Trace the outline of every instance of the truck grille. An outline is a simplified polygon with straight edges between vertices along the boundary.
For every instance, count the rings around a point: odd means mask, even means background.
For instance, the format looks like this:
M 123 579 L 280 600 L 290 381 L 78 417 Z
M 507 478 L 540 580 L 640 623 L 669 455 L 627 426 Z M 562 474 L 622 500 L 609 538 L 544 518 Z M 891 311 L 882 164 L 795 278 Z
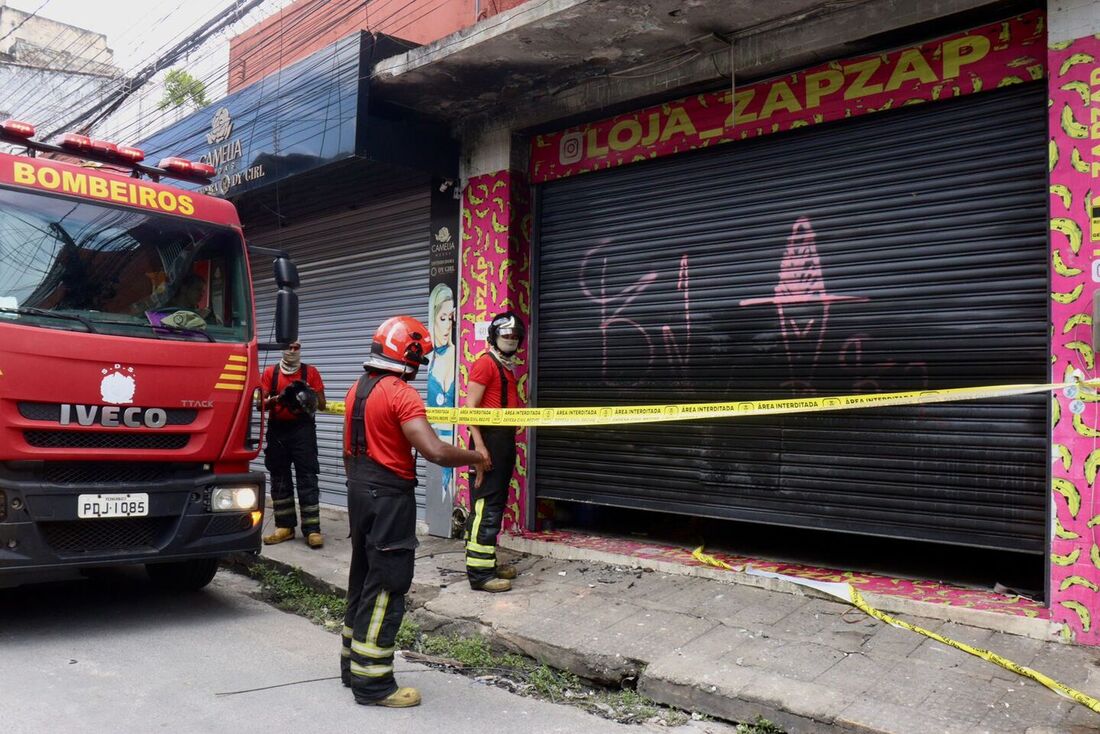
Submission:
M 58 484 L 85 484 L 106 483 L 119 484 L 149 482 L 164 482 L 181 476 L 181 465 L 155 462 L 49 462 L 42 468 L 41 477 L 46 482 Z
M 155 550 L 162 546 L 177 519 L 172 517 L 141 518 L 96 519 L 58 522 L 43 522 L 38 525 L 47 542 L 56 553 L 66 555 L 124 550 Z
M 59 422 L 61 418 L 61 408 L 60 404 L 32 402 L 18 402 L 18 409 L 21 416 L 27 420 Z M 196 419 L 198 410 L 192 409 L 166 409 L 167 425 L 190 425 Z
M 26 430 L 23 435 L 28 444 L 37 448 L 127 449 L 158 450 L 177 450 L 185 447 L 189 439 L 189 434 L 171 433 L 150 433 L 82 431 L 50 430 Z

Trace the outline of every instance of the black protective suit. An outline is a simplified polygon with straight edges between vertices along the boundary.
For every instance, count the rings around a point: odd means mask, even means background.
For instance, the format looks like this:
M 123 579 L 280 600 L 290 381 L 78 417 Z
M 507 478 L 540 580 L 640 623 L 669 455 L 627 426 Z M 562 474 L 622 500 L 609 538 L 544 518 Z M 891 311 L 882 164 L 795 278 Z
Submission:
M 370 373 L 360 378 L 353 403 L 349 444 L 350 456 L 345 456 L 349 513 L 353 546 L 348 586 L 348 605 L 344 623 L 341 674 L 344 684 L 351 687 L 357 702 L 370 704 L 386 697 L 398 690 L 393 671 L 395 641 L 405 610 L 405 598 L 413 579 L 416 527 L 415 479 L 405 479 L 368 457 L 364 419 L 367 398 L 380 379 L 400 379 L 393 375 Z

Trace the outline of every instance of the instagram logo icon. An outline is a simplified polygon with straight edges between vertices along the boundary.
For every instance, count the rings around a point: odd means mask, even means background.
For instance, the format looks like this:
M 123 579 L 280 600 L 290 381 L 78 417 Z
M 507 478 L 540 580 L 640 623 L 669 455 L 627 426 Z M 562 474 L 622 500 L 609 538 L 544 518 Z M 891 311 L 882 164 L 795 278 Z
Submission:
M 583 153 L 583 137 L 581 133 L 575 132 L 564 134 L 560 142 L 559 151 L 559 160 L 562 165 L 572 164 L 580 161 Z

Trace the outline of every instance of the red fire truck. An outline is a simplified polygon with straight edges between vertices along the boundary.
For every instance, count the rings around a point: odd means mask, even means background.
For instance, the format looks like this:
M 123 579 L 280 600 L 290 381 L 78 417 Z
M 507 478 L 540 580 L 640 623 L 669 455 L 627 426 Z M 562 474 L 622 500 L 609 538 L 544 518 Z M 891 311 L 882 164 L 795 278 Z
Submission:
M 25 154 L 0 153 L 0 586 L 51 577 L 53 571 L 144 563 L 152 580 L 176 588 L 200 588 L 211 580 L 222 555 L 259 550 L 264 491 L 264 475 L 248 470 L 260 447 L 263 415 L 255 406 L 259 394 L 258 349 L 278 347 L 296 338 L 298 275 L 286 254 L 273 251 L 277 294 L 274 344 L 258 344 L 247 246 L 234 208 L 229 202 L 159 183 L 165 177 L 208 185 L 211 167 L 175 157 L 147 166 L 142 150 L 68 133 L 58 145 L 36 141 L 32 125 L 11 120 L 0 124 L 0 140 Z

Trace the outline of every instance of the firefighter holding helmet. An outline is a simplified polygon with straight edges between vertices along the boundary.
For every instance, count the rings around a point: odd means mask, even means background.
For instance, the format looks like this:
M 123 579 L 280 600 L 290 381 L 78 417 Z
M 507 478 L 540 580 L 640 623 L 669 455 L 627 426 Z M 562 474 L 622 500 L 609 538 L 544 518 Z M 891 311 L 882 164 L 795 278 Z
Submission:
M 340 671 L 343 683 L 351 688 L 357 703 L 397 708 L 419 705 L 421 698 L 416 688 L 397 687 L 393 670 L 395 640 L 405 609 L 405 596 L 411 585 L 414 567 L 416 512 L 414 489 L 417 483 L 414 449 L 432 463 L 450 467 L 471 465 L 481 470 L 485 466 L 481 455 L 440 441 L 427 421 L 424 403 L 417 391 L 409 385 L 433 348 L 427 327 L 410 316 L 396 316 L 384 322 L 374 335 L 369 359 L 363 364 L 365 372 L 347 393 L 344 432 L 344 457 L 353 548 L 348 585 L 348 606 L 344 624 Z
M 503 592 L 511 589 L 511 579 L 516 578 L 516 569 L 512 566 L 497 563 L 496 548 L 516 459 L 516 429 L 512 426 L 470 426 L 473 447 L 487 464 L 487 471 L 481 472 L 471 494 L 471 511 L 467 523 L 466 568 L 471 589 L 490 592 Z M 473 408 L 522 408 L 514 372 L 518 351 L 526 335 L 524 324 L 515 312 L 507 311 L 492 318 L 488 330 L 488 350 L 476 360 L 470 371 L 466 406 Z

